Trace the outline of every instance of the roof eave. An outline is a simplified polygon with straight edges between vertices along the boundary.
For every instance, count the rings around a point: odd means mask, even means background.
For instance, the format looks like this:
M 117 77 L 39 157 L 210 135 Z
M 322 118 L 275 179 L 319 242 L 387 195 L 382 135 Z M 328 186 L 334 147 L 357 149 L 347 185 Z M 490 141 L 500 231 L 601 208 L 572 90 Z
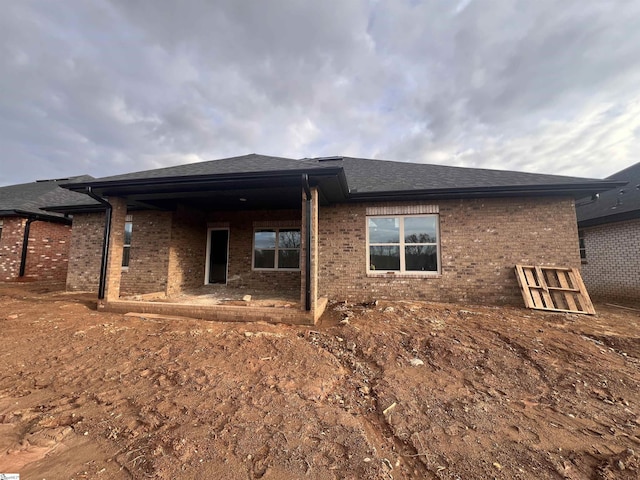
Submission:
M 18 209 L 12 210 L 0 210 L 0 216 L 11 217 L 34 218 L 32 219 L 49 221 L 57 223 L 61 223 L 70 224 L 71 220 L 63 216 L 51 214 L 44 212 L 41 213 Z
M 317 177 L 338 175 L 343 167 L 326 167 L 319 169 L 274 170 L 265 172 L 255 172 L 224 174 L 166 177 L 122 180 L 102 181 L 62 184 L 60 186 L 76 192 L 84 192 L 88 186 L 95 190 L 116 190 L 128 188 L 149 188 L 169 185 L 174 186 L 201 184 L 203 185 L 227 183 L 243 181 L 294 178 L 298 180 L 302 174 L 306 174 Z
M 640 217 L 640 209 L 600 216 L 583 220 L 578 220 L 578 227 L 583 228 L 605 224 L 618 222 L 636 219 Z
M 351 200 L 390 200 L 394 199 L 403 200 L 410 198 L 436 199 L 471 198 L 510 197 L 527 196 L 569 196 L 575 199 L 602 192 L 625 184 L 626 182 L 605 181 L 580 184 L 536 185 L 497 186 L 481 187 L 436 189 L 366 192 L 350 192 Z

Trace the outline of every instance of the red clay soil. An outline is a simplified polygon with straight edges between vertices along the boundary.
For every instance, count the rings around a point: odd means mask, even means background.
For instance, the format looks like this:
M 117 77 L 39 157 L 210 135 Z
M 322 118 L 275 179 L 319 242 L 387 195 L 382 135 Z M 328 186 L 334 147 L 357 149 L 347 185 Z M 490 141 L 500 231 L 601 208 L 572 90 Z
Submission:
M 331 304 L 318 327 L 228 323 L 96 313 L 92 294 L 49 292 L 35 285 L 0 285 L 0 473 L 21 473 L 21 479 L 260 479 L 639 479 L 640 469 L 640 312 L 596 305 L 598 316 L 542 313 L 523 309 L 406 302 L 367 305 Z

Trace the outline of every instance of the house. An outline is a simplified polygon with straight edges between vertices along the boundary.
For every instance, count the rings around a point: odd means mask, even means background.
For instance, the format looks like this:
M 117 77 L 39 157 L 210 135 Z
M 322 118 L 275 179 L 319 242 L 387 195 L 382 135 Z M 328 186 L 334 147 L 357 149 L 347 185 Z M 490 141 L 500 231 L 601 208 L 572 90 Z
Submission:
M 311 324 L 319 317 L 328 299 L 362 302 L 377 299 L 422 299 L 436 301 L 522 304 L 514 270 L 515 263 L 579 267 L 580 263 L 574 200 L 618 186 L 619 182 L 548 175 L 341 157 L 293 159 L 252 154 L 237 157 L 101 178 L 64 185 L 72 191 L 88 193 L 95 202 L 85 210 L 75 207 L 67 288 L 73 290 L 98 289 L 99 308 L 112 311 L 159 312 L 229 320 L 262 319 Z M 205 306 L 181 300 L 182 293 L 206 287 L 213 291 L 221 285 L 226 291 L 286 293 L 298 301 L 297 307 L 268 310 L 264 307 L 232 305 Z M 149 298 L 166 297 L 159 303 Z
M 608 177 L 606 181 L 617 181 L 627 184 L 600 194 L 599 198 L 587 198 L 579 200 L 576 207 L 580 240 L 580 248 L 583 278 L 592 297 L 597 299 L 628 303 L 640 304 L 640 162 Z
M 69 241 L 71 237 L 71 219 L 63 214 L 45 211 L 42 207 L 63 203 L 68 206 L 77 203 L 86 203 L 86 195 L 76 193 L 60 187 L 61 182 L 68 183 L 74 181 L 87 181 L 93 179 L 90 175 L 70 178 L 39 181 L 23 184 L 0 187 L 0 281 L 35 280 L 65 283 L 66 282 Z

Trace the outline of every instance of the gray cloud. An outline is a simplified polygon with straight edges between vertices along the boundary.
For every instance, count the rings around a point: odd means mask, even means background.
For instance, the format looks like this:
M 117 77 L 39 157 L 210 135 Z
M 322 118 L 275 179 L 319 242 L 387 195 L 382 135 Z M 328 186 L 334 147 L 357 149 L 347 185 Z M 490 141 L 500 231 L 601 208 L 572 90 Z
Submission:
M 48 1 L 9 2 L 0 21 L 0 150 L 2 154 L 1 184 L 86 173 L 98 176 L 254 152 L 295 157 L 341 154 L 422 162 L 588 176 L 605 176 L 638 160 L 640 123 L 640 3 L 633 1 L 552 1 L 462 0 L 455 2 L 389 1 L 314 1 L 282 0 L 266 2 L 141 0 Z

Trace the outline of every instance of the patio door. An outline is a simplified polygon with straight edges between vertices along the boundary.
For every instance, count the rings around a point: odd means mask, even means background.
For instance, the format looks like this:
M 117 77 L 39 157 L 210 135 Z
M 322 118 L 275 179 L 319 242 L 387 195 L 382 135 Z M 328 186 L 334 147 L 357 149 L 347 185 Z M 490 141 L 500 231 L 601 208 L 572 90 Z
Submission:
M 207 254 L 206 277 L 206 284 L 226 284 L 227 280 L 228 263 L 229 229 L 212 228 L 208 231 Z

